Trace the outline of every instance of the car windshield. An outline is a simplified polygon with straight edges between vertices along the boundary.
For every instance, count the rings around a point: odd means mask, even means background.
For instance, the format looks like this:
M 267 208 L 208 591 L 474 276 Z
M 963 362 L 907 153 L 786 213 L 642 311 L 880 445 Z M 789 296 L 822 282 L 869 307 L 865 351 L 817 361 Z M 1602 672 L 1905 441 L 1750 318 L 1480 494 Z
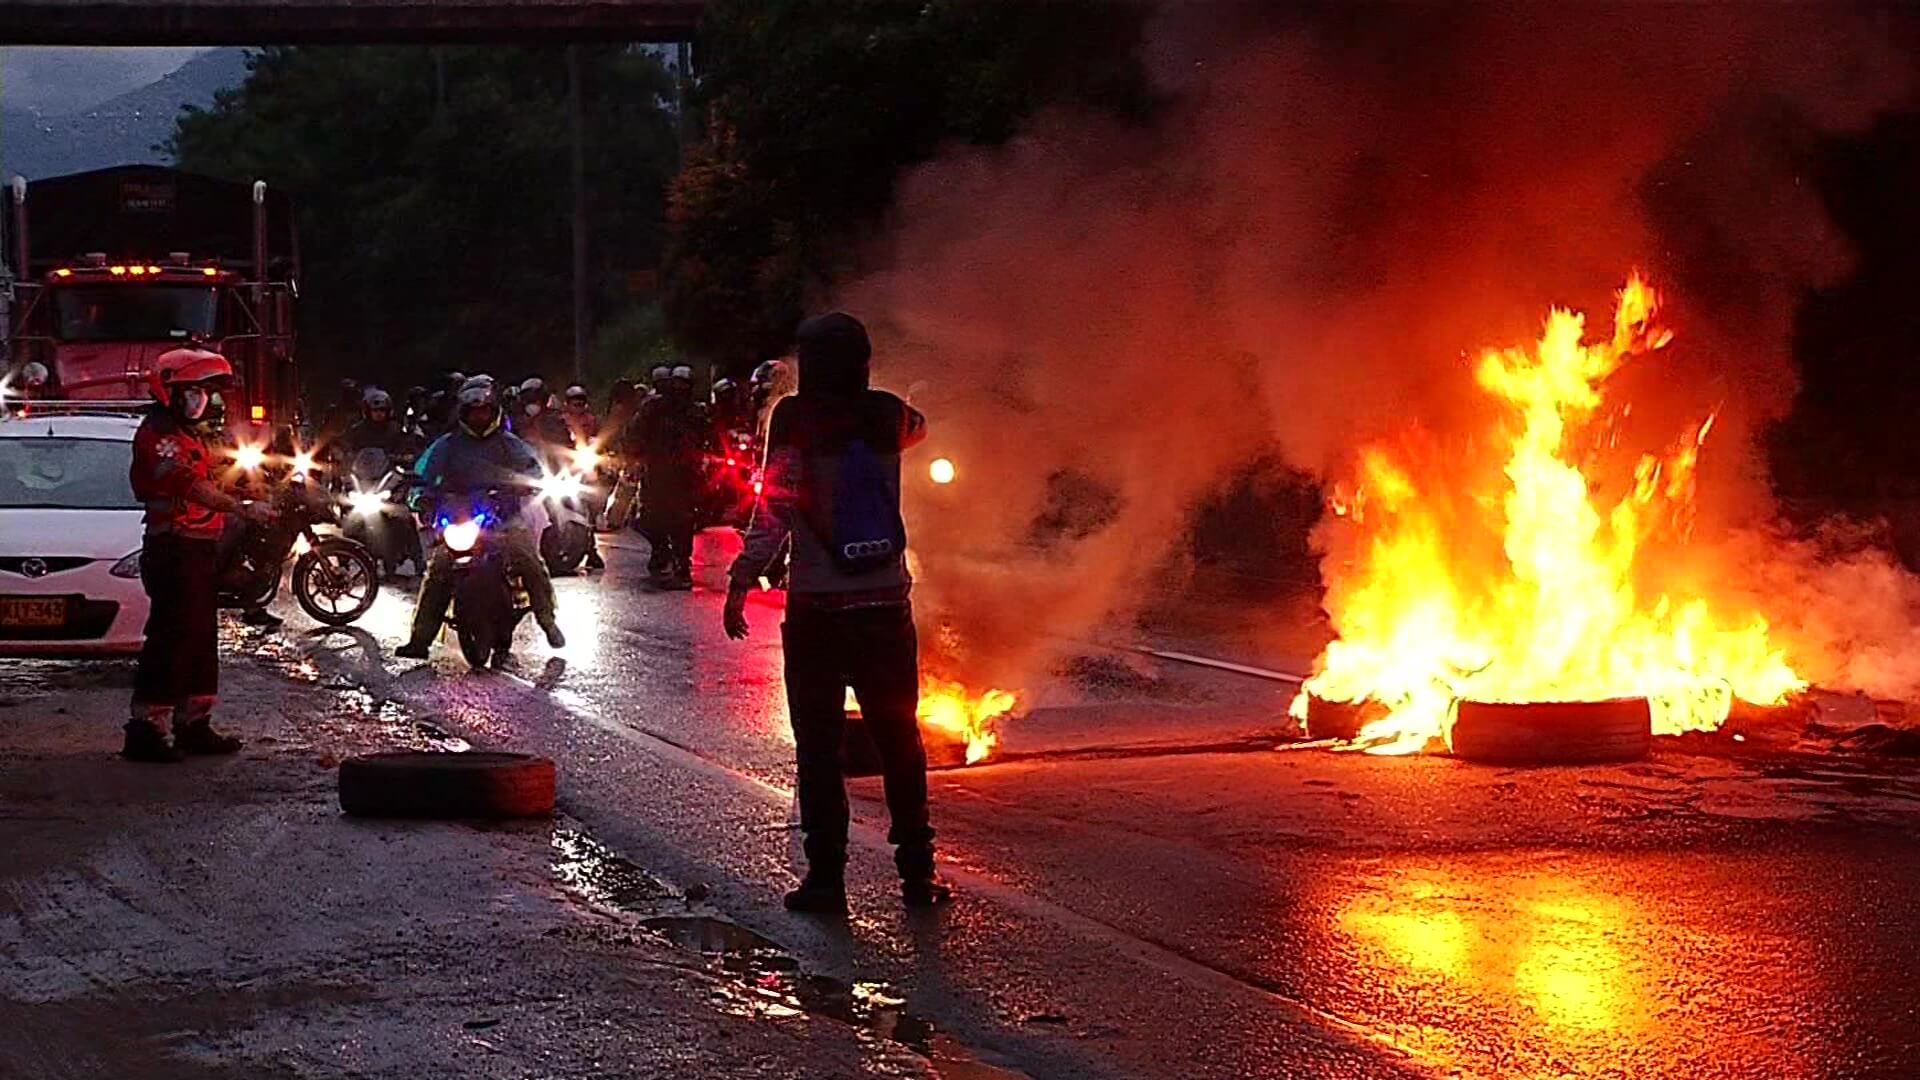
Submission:
M 65 288 L 55 292 L 56 336 L 63 341 L 159 341 L 187 338 L 192 335 L 211 336 L 216 332 L 217 292 L 212 287 L 183 285 L 132 285 Z
M 0 437 L 0 509 L 34 508 L 69 509 L 140 509 L 128 483 L 132 446 L 130 441 L 106 439 L 45 437 Z

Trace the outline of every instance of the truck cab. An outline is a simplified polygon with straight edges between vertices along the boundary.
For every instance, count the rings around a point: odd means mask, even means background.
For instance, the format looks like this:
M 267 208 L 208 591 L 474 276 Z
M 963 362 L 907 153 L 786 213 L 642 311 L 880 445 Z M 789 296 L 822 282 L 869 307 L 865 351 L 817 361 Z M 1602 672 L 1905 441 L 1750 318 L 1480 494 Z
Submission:
M 264 184 L 245 185 L 153 166 L 129 166 L 10 186 L 14 290 L 8 329 L 8 364 L 14 371 L 37 360 L 51 375 L 43 395 L 66 400 L 129 400 L 150 396 L 154 360 L 169 350 L 190 345 L 220 351 L 232 362 L 241 384 L 229 398 L 229 418 L 253 442 L 273 441 L 298 422 L 293 325 L 295 255 L 290 210 L 284 198 L 270 198 Z

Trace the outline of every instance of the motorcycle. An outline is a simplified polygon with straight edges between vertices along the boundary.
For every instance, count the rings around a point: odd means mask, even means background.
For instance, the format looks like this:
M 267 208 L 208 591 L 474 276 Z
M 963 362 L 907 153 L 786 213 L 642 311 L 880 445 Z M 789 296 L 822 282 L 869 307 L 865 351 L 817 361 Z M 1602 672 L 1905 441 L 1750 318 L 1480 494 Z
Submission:
M 509 654 L 513 636 L 521 619 L 531 611 L 525 590 L 510 574 L 505 551 L 492 541 L 492 531 L 504 521 L 502 500 L 518 493 L 495 490 L 465 506 L 442 509 L 434 522 L 440 541 L 451 555 L 454 586 L 451 619 L 462 655 L 475 671 L 503 665 Z
M 536 485 L 538 513 L 530 513 L 530 524 L 536 531 L 540 555 L 553 576 L 574 574 L 593 547 L 594 537 L 588 502 L 591 492 L 582 473 L 571 468 L 549 473 Z
M 695 520 L 697 530 L 723 526 L 743 529 L 748 526 L 762 486 L 759 450 L 751 432 L 736 430 L 725 434 L 720 452 L 704 455 L 700 496 L 696 503 Z
M 309 616 L 327 626 L 345 626 L 363 616 L 378 598 L 379 568 L 372 553 L 361 543 L 345 536 L 320 536 L 314 526 L 336 520 L 326 502 L 312 498 L 302 475 L 296 473 L 280 487 L 273 500 L 275 517 L 267 523 L 245 522 L 236 548 L 226 560 L 219 577 L 219 603 L 222 608 L 249 610 L 264 607 L 277 597 L 283 578 L 289 576 L 296 601 Z M 282 573 L 298 547 L 290 575 Z
M 410 562 L 418 569 L 425 568 L 418 532 L 405 500 L 413 479 L 404 464 L 392 460 L 384 450 L 370 446 L 356 453 L 346 472 L 348 486 L 342 495 L 347 512 L 341 524 L 341 534 L 365 545 L 376 557 L 384 575 L 392 576 L 401 562 Z

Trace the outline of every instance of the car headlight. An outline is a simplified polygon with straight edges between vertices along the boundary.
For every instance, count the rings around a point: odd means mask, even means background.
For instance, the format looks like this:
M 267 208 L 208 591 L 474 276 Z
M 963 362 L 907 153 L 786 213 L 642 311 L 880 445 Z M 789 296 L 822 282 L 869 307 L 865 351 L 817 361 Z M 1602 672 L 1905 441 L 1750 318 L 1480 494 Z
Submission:
M 385 500 L 383 492 L 355 490 L 347 495 L 347 501 L 352 513 L 367 517 L 375 517 L 382 513 Z
M 442 539 L 450 551 L 461 553 L 469 551 L 476 545 L 482 529 L 478 522 L 468 520 L 447 524 L 442 531 Z
M 110 575 L 118 578 L 129 579 L 138 579 L 141 575 L 140 561 L 142 552 L 137 550 L 116 562 L 109 570 Z

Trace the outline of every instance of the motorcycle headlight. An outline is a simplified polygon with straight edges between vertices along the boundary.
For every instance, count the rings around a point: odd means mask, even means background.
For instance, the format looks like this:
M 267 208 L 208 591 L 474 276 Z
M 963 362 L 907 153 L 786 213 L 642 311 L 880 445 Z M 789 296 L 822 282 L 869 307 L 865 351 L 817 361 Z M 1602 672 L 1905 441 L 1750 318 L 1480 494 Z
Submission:
M 109 571 L 110 575 L 118 578 L 129 579 L 137 579 L 141 577 L 140 559 L 142 552 L 137 550 L 118 560 Z
M 470 552 L 477 542 L 481 531 L 480 523 L 471 520 L 447 524 L 442 531 L 442 538 L 449 550 L 459 553 Z
M 382 511 L 385 500 L 383 492 L 355 490 L 347 495 L 347 502 L 352 513 L 367 517 L 377 517 Z
M 542 498 L 551 498 L 564 499 L 580 495 L 583 490 L 583 482 L 577 474 L 566 472 L 544 475 L 536 484 L 536 489 Z
M 600 465 L 602 458 L 595 448 L 589 446 L 575 449 L 572 456 L 575 468 L 583 472 L 594 470 Z

